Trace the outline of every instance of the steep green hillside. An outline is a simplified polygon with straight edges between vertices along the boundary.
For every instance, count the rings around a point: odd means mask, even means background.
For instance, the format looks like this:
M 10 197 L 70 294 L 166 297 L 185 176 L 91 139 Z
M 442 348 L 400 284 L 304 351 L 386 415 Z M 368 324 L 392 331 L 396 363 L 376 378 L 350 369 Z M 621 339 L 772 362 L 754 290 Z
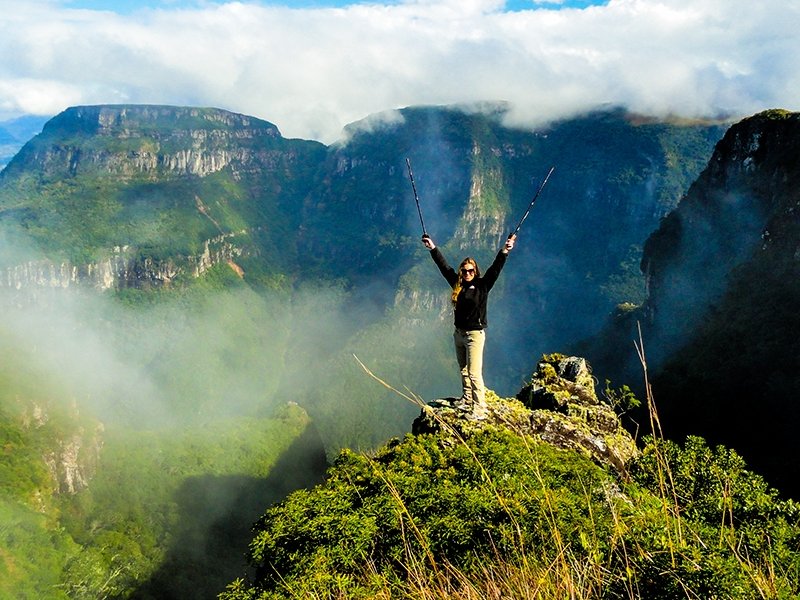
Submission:
M 800 196 L 796 186 L 800 171 L 797 155 L 800 129 L 800 115 L 783 111 L 769 111 L 744 120 L 732 127 L 718 145 L 706 168 L 689 190 L 675 211 L 668 215 L 646 242 L 641 269 L 648 274 L 650 291 L 648 303 L 654 314 L 654 322 L 666 343 L 673 337 L 679 340 L 704 318 L 704 310 L 726 291 L 728 275 L 741 265 L 765 253 L 779 272 L 793 262 L 798 230 L 796 213 Z M 699 277 L 703 278 L 702 285 L 693 284 Z
M 0 458 L 0 512 L 4 513 L 0 530 L 0 596 L 10 598 L 98 598 L 105 597 L 184 598 L 183 590 L 190 581 L 195 598 L 214 598 L 227 581 L 244 571 L 243 553 L 252 523 L 265 506 L 284 497 L 289 491 L 318 482 L 326 463 L 321 443 L 303 410 L 291 405 L 272 417 L 218 419 L 204 426 L 139 429 L 108 427 L 78 415 L 74 406 L 64 410 L 61 397 L 38 390 L 38 403 L 22 399 L 6 379 L 0 389 L 0 406 L 16 405 L 19 412 L 3 411 L 4 452 Z
M 640 367 L 630 351 L 625 354 L 616 351 L 624 339 L 635 340 L 635 320 L 641 321 L 656 396 L 668 435 L 699 434 L 737 449 L 768 480 L 793 497 L 800 493 L 793 443 L 797 411 L 795 398 L 800 379 L 799 345 L 800 267 L 797 250 L 800 243 L 800 114 L 777 110 L 761 113 L 732 126 L 717 146 L 706 168 L 676 208 L 646 242 L 641 266 L 649 281 L 649 297 L 642 310 L 620 314 L 612 337 L 601 337 L 595 348 L 604 361 L 596 361 L 611 377 L 629 379 Z
M 714 440 L 738 448 L 767 479 L 793 495 L 800 493 L 798 465 L 793 458 L 794 425 L 799 415 L 795 400 L 800 380 L 800 262 L 797 257 L 800 241 L 800 114 L 773 110 L 743 121 L 725 137 L 696 191 L 691 191 L 686 203 L 694 199 L 704 217 L 688 225 L 685 211 L 674 216 L 682 222 L 680 236 L 683 241 L 699 235 L 704 238 L 702 253 L 684 249 L 679 260 L 653 250 L 652 257 L 666 271 L 689 277 L 698 267 L 704 270 L 706 285 L 711 286 L 711 306 L 688 344 L 667 359 L 663 373 L 654 381 L 671 427 L 677 433 L 698 432 Z M 663 292 L 654 298 L 656 312 L 677 313 L 670 297 Z M 713 284 L 720 270 L 727 274 L 722 293 L 713 294 Z M 666 222 L 660 238 L 653 238 L 653 245 L 664 246 L 666 232 L 675 229 Z M 715 223 L 713 235 L 696 231 L 709 219 Z
M 275 126 L 260 120 L 215 109 L 148 106 L 99 106 L 70 108 L 47 123 L 42 133 L 25 146 L 0 175 L 0 207 L 4 234 L 35 246 L 43 255 L 56 261 L 66 259 L 79 266 L 109 257 L 114 248 L 125 248 L 124 255 L 139 263 L 149 260 L 158 264 L 171 259 L 179 263 L 202 254 L 204 241 L 226 235 L 244 256 L 261 255 L 285 269 L 292 269 L 290 246 L 283 241 L 298 228 L 297 207 L 308 192 L 308 181 L 325 151 L 320 143 L 283 139 Z
M 109 432 L 97 475 L 89 487 L 65 503 L 62 524 L 83 547 L 81 553 L 67 565 L 63 580 L 72 594 L 92 597 L 116 575 L 113 585 L 121 595 L 142 598 L 184 598 L 186 586 L 192 587 L 194 597 L 214 598 L 228 578 L 242 572 L 244 565 L 242 557 L 252 523 L 264 506 L 281 499 L 290 491 L 319 482 L 326 464 L 322 446 L 303 409 L 289 405 L 282 413 L 271 418 L 229 419 L 190 429 L 147 432 Z

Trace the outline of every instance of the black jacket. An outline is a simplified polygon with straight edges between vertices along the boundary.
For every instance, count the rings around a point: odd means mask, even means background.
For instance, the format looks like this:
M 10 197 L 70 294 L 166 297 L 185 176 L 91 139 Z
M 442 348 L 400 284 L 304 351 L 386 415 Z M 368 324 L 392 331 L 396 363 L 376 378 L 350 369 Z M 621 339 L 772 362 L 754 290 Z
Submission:
M 507 254 L 500 251 L 491 265 L 481 277 L 476 277 L 469 283 L 464 282 L 461 290 L 458 295 L 454 311 L 454 324 L 456 328 L 463 330 L 479 330 L 487 327 L 487 305 L 488 295 L 495 283 L 507 259 Z M 449 264 L 436 246 L 430 252 L 435 263 L 444 277 L 452 288 L 458 281 L 459 275 Z

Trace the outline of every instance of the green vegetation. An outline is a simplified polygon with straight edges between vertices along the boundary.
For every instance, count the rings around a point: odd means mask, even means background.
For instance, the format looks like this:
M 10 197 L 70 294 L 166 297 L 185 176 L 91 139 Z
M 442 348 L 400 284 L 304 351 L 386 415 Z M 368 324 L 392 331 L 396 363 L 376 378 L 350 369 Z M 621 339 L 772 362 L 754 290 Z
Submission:
M 617 389 L 612 388 L 610 380 L 606 380 L 603 396 L 608 403 L 618 415 L 622 415 L 641 406 L 641 401 L 635 395 L 635 394 L 628 385 L 624 385 Z
M 107 429 L 102 433 L 100 460 L 90 486 L 73 494 L 56 494 L 51 476 L 43 467 L 42 443 L 57 451 L 63 442 L 86 434 L 76 422 L 56 433 L 19 424 L 14 448 L 7 446 L 3 455 L 0 542 L 0 598 L 127 598 L 135 594 L 142 598 L 180 598 L 179 589 L 191 582 L 196 597 L 211 597 L 244 568 L 243 556 L 250 526 L 264 506 L 283 498 L 288 491 L 319 481 L 324 459 L 321 444 L 311 431 L 307 414 L 294 405 L 269 418 L 218 419 L 209 425 L 155 430 Z
M 611 273 L 605 283 L 600 284 L 599 288 L 602 293 L 610 302 L 636 304 L 641 304 L 646 300 L 645 278 L 640 268 L 641 254 L 642 248 L 637 245 L 632 245 L 616 270 Z
M 222 597 L 226 600 L 294 598 L 441 598 L 460 597 L 547 598 L 791 598 L 799 591 L 800 557 L 796 542 L 800 533 L 800 507 L 780 498 L 731 451 L 723 448 L 710 449 L 697 437 L 683 447 L 660 440 L 648 440 L 641 458 L 632 465 L 630 481 L 617 481 L 610 473 L 574 453 L 557 450 L 507 431 L 486 430 L 454 445 L 437 436 L 409 436 L 392 442 L 372 456 L 345 451 L 338 457 L 325 483 L 310 491 L 297 492 L 265 514 L 258 525 L 249 552 L 257 573 L 252 581 L 236 580 Z
M 191 581 L 196 598 L 211 598 L 245 568 L 244 557 L 250 526 L 267 505 L 284 497 L 288 491 L 317 482 L 325 465 L 324 448 L 306 412 L 295 405 L 273 399 L 282 363 L 279 355 L 286 329 L 277 325 L 286 315 L 246 285 L 227 265 L 218 265 L 202 278 L 170 288 L 126 290 L 114 298 L 80 294 L 49 297 L 50 307 L 7 307 L 0 326 L 0 533 L 0 598 L 182 598 L 179 588 Z M 61 483 L 68 464 L 90 487 L 77 484 L 74 495 Z
M 257 587 L 284 592 L 289 596 L 342 594 L 348 597 L 369 597 L 385 586 L 401 585 L 416 568 L 434 574 L 445 565 L 475 571 L 488 556 L 497 555 L 522 560 L 536 556 L 545 561 L 555 556 L 556 547 L 581 543 L 581 531 L 593 529 L 592 519 L 610 522 L 606 508 L 593 515 L 586 510 L 586 500 L 593 504 L 611 478 L 587 461 L 544 445 L 530 445 L 514 434 L 498 431 L 481 433 L 462 445 L 447 446 L 434 436 L 411 436 L 387 446 L 372 457 L 345 451 L 338 458 L 323 487 L 295 494 L 263 517 L 250 549 L 257 570 Z M 549 523 L 563 534 L 560 540 L 553 540 Z M 558 483 L 558 490 L 541 482 Z
M 0 497 L 0 597 L 5 599 L 36 600 L 65 600 L 69 597 L 61 586 L 63 573 L 67 563 L 80 552 L 80 547 L 64 531 L 54 527 L 47 516 L 15 501 Z
M 83 548 L 66 566 L 63 583 L 71 597 L 94 598 L 102 596 L 102 587 L 113 585 L 113 596 L 128 597 L 136 588 L 160 590 L 156 597 L 174 597 L 168 592 L 191 581 L 200 596 L 208 597 L 225 583 L 225 575 L 242 571 L 241 555 L 248 525 L 257 517 L 259 507 L 275 501 L 303 480 L 303 476 L 276 466 L 283 453 L 302 451 L 292 443 L 301 438 L 309 424 L 305 411 L 290 407 L 278 419 L 223 419 L 207 426 L 165 431 L 109 431 L 100 466 L 90 488 L 63 500 L 62 525 Z M 292 462 L 307 470 L 305 484 L 320 476 L 302 462 L 310 456 L 305 451 Z M 282 478 L 295 484 L 278 483 Z

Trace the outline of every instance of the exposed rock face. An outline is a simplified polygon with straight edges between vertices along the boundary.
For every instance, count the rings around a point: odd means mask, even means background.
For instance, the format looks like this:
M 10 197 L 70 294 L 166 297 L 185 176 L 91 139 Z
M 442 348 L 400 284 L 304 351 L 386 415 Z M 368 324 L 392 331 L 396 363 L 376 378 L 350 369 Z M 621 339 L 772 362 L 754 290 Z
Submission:
M 73 406 L 66 417 L 67 428 L 63 427 L 65 416 L 60 417 L 61 424 L 56 428 L 61 432 L 48 443 L 48 449 L 43 452 L 42 459 L 50 475 L 54 492 L 58 494 L 74 494 L 89 487 L 90 481 L 96 472 L 103 443 L 104 425 L 99 422 L 79 419 L 77 408 Z M 23 413 L 21 421 L 24 427 L 38 430 L 47 427 L 51 420 L 49 408 L 34 402 Z
M 475 430 L 490 426 L 507 427 L 521 434 L 528 435 L 559 448 L 577 451 L 602 464 L 610 466 L 620 473 L 624 473 L 627 462 L 638 454 L 635 441 L 623 427 L 611 407 L 599 400 L 594 389 L 595 383 L 589 364 L 582 358 L 557 355 L 544 356 L 529 383 L 519 393 L 515 399 L 501 399 L 491 392 L 487 394 L 487 406 L 473 409 L 462 404 L 455 398 L 437 399 L 427 405 L 412 425 L 412 433 L 419 434 L 451 430 L 461 435 L 468 435 Z
M 74 494 L 89 487 L 89 483 L 96 470 L 102 445 L 98 434 L 102 432 L 102 426 L 98 426 L 98 430 L 92 434 L 81 431 L 61 441 L 58 447 L 44 455 L 44 461 L 56 486 L 57 492 L 63 494 Z
M 468 201 L 464 213 L 457 226 L 454 237 L 460 250 L 464 252 L 470 252 L 476 240 L 491 240 L 491 245 L 500 246 L 509 215 L 508 192 L 504 179 L 504 172 L 500 163 L 493 166 L 482 165 L 483 170 L 476 170 L 471 173 L 471 182 Z M 474 142 L 472 154 L 477 157 L 488 152 Z M 501 192 L 491 190 L 503 190 Z
M 185 107 L 135 105 L 81 106 L 67 109 L 46 124 L 40 138 L 60 140 L 58 144 L 29 144 L 21 153 L 20 159 L 8 165 L 15 169 L 15 162 L 33 163 L 47 175 L 73 176 L 100 169 L 106 174 L 119 178 L 165 174 L 205 176 L 219 171 L 230 165 L 245 171 L 254 163 L 262 164 L 271 149 L 263 140 L 275 140 L 281 137 L 277 127 L 266 121 L 222 110 Z M 259 142 L 257 151 L 252 148 L 254 140 Z
M 27 288 L 66 288 L 76 286 L 88 287 L 100 290 L 153 286 L 158 287 L 169 283 L 180 274 L 184 273 L 197 278 L 216 264 L 227 263 L 236 271 L 240 271 L 234 260 L 249 253 L 247 249 L 236 244 L 236 233 L 228 233 L 204 241 L 202 253 L 193 256 L 175 257 L 165 260 L 158 260 L 148 257 L 139 257 L 133 249 L 127 246 L 114 248 L 109 257 L 104 260 L 77 266 L 67 261 L 57 263 L 47 260 L 30 261 L 17 265 L 0 268 L 0 289 L 23 290 Z

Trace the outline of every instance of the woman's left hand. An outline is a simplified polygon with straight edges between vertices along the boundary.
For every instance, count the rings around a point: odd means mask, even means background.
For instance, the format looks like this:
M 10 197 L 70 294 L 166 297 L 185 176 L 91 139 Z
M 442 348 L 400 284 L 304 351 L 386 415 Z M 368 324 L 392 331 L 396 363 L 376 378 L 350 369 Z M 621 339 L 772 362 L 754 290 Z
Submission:
M 507 238 L 504 245 L 503 252 L 506 253 L 506 254 L 512 250 L 515 244 L 516 235 L 512 235 Z

